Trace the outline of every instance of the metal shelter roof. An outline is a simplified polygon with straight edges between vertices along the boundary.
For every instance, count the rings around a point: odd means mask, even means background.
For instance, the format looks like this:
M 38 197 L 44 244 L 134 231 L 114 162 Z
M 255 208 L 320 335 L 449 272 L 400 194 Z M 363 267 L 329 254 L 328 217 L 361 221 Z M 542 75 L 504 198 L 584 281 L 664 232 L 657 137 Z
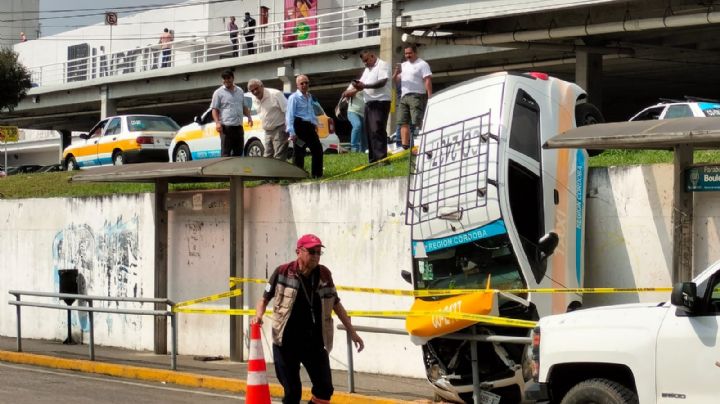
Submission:
M 74 182 L 153 182 L 159 180 L 165 180 L 169 183 L 208 182 L 228 181 L 232 178 L 239 178 L 243 180 L 282 179 L 302 179 L 307 178 L 307 173 L 303 170 L 286 162 L 274 159 L 261 157 L 223 157 L 219 158 L 173 163 L 145 163 L 106 167 L 100 167 L 78 173 L 70 179 Z
M 543 147 L 548 148 L 622 149 L 663 149 L 670 150 L 680 145 L 685 145 L 697 148 L 720 148 L 720 119 L 710 118 L 678 118 L 674 119 L 609 123 L 585 126 L 568 130 L 548 140 Z

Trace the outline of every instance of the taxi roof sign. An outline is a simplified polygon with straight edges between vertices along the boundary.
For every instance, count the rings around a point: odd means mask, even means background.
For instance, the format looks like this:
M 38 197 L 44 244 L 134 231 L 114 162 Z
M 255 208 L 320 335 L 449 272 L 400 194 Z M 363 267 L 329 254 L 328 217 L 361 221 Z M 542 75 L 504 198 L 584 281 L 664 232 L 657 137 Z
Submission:
M 19 139 L 19 134 L 17 126 L 0 126 L 0 142 L 17 142 Z

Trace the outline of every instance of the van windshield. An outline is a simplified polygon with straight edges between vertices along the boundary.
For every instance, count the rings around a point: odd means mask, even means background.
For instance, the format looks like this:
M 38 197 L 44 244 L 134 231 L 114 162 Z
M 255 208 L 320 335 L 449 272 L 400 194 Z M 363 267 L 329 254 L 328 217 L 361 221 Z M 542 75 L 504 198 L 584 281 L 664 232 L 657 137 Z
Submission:
M 427 258 L 423 258 L 414 260 L 415 286 L 417 290 L 444 289 L 484 289 L 489 275 L 491 280 L 490 287 L 496 289 L 509 289 L 525 287 L 519 264 L 507 233 L 482 239 L 448 248 L 427 253 Z

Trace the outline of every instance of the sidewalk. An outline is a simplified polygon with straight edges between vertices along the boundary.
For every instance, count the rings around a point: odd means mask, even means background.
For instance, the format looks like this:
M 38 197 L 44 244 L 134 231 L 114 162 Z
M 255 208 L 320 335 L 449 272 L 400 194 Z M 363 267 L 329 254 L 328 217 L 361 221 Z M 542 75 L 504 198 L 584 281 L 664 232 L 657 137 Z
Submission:
M 202 361 L 187 355 L 177 355 L 177 371 L 170 371 L 170 355 L 157 355 L 149 351 L 133 351 L 119 348 L 95 346 L 95 362 L 89 361 L 89 348 L 88 344 L 78 345 L 63 345 L 61 341 L 22 339 L 22 352 L 16 352 L 16 338 L 0 336 L 0 361 L 75 370 L 91 373 L 97 373 L 127 378 L 166 382 L 195 387 L 200 387 L 235 392 L 244 392 L 246 377 L 246 363 L 238 363 L 227 360 Z M 432 390 L 427 380 L 355 372 L 355 394 L 348 393 L 348 371 L 333 370 L 333 381 L 335 388 L 332 403 L 400 403 L 405 402 L 432 403 Z M 270 363 L 267 370 L 271 395 L 278 398 L 282 396 L 282 388 L 275 376 L 273 367 Z M 303 369 L 301 373 L 305 392 L 309 393 L 309 380 Z

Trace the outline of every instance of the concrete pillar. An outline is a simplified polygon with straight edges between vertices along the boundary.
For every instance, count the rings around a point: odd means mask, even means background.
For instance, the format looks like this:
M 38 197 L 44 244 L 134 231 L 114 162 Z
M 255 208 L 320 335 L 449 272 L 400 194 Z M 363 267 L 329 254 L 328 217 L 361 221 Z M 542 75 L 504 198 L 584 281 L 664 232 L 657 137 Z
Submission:
M 386 62 L 390 65 L 390 75 L 392 75 L 392 70 L 395 64 L 400 62 L 403 56 L 401 38 L 402 32 L 397 27 L 397 19 L 399 15 L 398 0 L 381 1 L 380 12 L 380 35 L 381 39 L 380 44 L 379 58 Z M 396 121 L 396 114 L 391 111 L 388 121 L 387 133 L 390 136 L 395 133 Z
M 283 61 L 283 66 L 279 67 L 277 71 L 277 75 L 283 84 L 283 92 L 288 93 L 294 92 L 296 88 L 295 79 L 294 68 L 294 64 L 292 59 Z
M 601 109 L 602 103 L 602 55 L 580 50 L 576 52 L 575 82 L 587 92 L 589 102 Z
M 674 173 L 672 223 L 672 239 L 673 245 L 672 268 L 672 279 L 673 283 L 690 281 L 694 275 L 692 270 L 693 256 L 693 244 L 694 196 L 693 192 L 686 192 L 684 186 L 685 182 L 684 173 L 687 168 L 693 164 L 693 147 L 684 144 L 675 146 L 674 155 Z
M 101 106 L 100 111 L 101 119 L 104 119 L 110 116 L 113 116 L 117 114 L 117 109 L 116 100 L 110 98 L 110 87 L 106 85 L 100 86 L 100 96 Z

